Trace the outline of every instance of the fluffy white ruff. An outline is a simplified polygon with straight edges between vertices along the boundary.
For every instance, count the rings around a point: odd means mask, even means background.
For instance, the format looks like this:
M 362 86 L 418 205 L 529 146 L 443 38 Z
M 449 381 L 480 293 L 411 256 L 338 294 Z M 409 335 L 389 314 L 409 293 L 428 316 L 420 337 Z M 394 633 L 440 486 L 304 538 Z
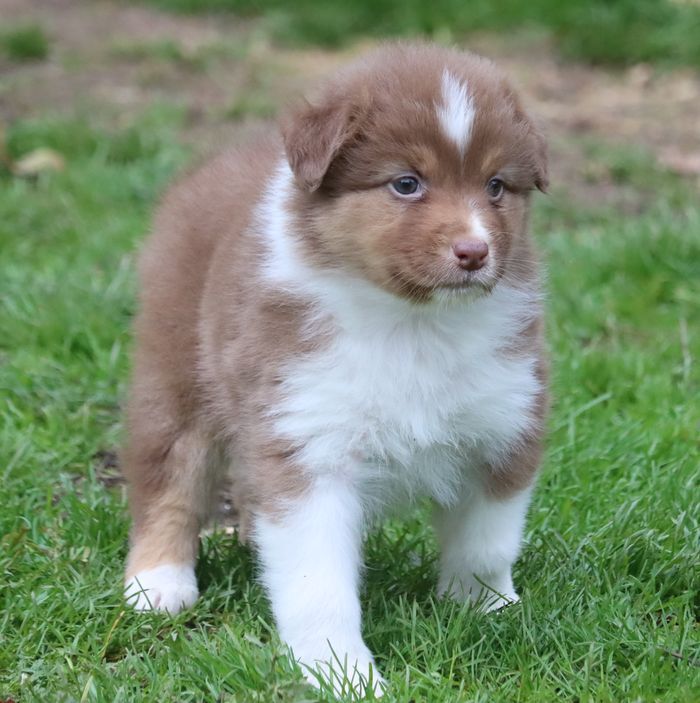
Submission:
M 365 487 L 365 500 L 389 504 L 426 494 L 445 506 L 456 502 L 472 467 L 475 471 L 485 463 L 498 464 L 534 425 L 533 409 L 540 385 L 535 371 L 537 360 L 533 354 L 502 353 L 505 347 L 516 348 L 520 333 L 539 312 L 538 292 L 499 283 L 491 293 L 479 298 L 457 297 L 421 307 L 337 270 L 327 271 L 311 266 L 300 253 L 286 205 L 293 181 L 287 163 L 280 166 L 258 213 L 258 226 L 270 249 L 262 271 L 269 285 L 308 300 L 313 311 L 306 320 L 309 336 L 317 335 L 319 328 L 333 331 L 333 342 L 316 353 L 291 362 L 284 371 L 281 401 L 271 411 L 278 434 L 302 446 L 298 458 L 312 475 L 342 473 L 357 479 Z M 488 236 L 477 227 L 479 236 Z
M 172 615 L 194 604 L 198 596 L 198 590 L 194 570 L 190 565 L 164 564 L 152 569 L 141 571 L 126 581 L 125 588 L 126 601 L 138 611 L 158 610 L 166 611 Z

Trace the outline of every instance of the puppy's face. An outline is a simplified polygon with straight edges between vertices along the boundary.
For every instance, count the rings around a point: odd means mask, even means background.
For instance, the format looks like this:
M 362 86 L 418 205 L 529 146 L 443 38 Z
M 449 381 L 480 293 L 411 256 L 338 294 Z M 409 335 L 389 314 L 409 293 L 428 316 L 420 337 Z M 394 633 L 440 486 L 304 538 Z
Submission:
M 514 260 L 518 249 L 513 244 L 525 236 L 528 192 L 547 186 L 545 143 L 525 113 L 513 91 L 490 63 L 475 56 L 428 47 L 397 47 L 389 60 L 378 66 L 370 60 L 346 74 L 323 95 L 320 102 L 293 117 L 284 130 L 287 155 L 299 186 L 294 208 L 310 255 L 323 265 L 349 270 L 398 295 L 425 301 L 445 292 L 488 291 L 509 271 L 515 276 L 525 262 Z

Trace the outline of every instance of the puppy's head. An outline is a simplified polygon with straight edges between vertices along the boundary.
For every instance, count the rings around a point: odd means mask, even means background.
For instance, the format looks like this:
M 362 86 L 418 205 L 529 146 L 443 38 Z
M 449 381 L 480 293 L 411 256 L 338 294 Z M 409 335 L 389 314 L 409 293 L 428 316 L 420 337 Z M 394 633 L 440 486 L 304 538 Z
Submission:
M 516 94 L 492 63 L 476 56 L 431 46 L 393 45 L 379 50 L 329 84 L 316 100 L 289 116 L 282 128 L 287 157 L 296 181 L 294 211 L 309 256 L 323 266 L 349 270 L 398 295 L 427 301 L 438 291 L 489 291 L 505 274 L 522 275 L 524 261 L 515 260 L 528 249 L 518 245 L 526 235 L 527 197 L 534 188 L 547 188 L 546 146 L 543 138 L 522 107 Z

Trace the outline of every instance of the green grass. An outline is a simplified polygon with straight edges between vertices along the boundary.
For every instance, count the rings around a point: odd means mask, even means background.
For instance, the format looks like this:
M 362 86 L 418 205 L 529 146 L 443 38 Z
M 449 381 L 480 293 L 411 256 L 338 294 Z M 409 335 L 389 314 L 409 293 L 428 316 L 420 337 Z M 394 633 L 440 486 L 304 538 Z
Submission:
M 565 56 L 594 62 L 619 65 L 650 61 L 670 65 L 700 65 L 700 6 L 692 0 L 519 0 L 434 0 L 430 3 L 423 0 L 355 0 L 298 0 L 293 3 L 282 0 L 146 0 L 159 7 L 182 12 L 230 12 L 244 16 L 261 17 L 277 40 L 291 44 L 315 44 L 335 46 L 367 35 L 377 37 L 425 35 L 440 40 L 460 39 L 471 32 L 489 30 L 513 32 L 525 29 L 547 31 L 553 36 Z
M 0 30 L 0 57 L 4 56 L 9 59 L 16 62 L 44 59 L 49 53 L 49 43 L 45 33 L 39 25 L 31 24 L 12 28 Z
M 643 154 L 591 146 L 591 154 L 632 188 L 653 189 L 642 216 L 631 218 L 610 209 L 583 209 L 561 189 L 537 201 L 535 228 L 548 261 L 554 405 L 545 466 L 530 515 L 527 543 L 514 575 L 524 600 L 501 613 L 486 615 L 434 598 L 436 548 L 422 515 L 389 523 L 369 537 L 364 592 L 366 637 L 391 685 L 386 701 L 441 703 L 471 701 L 692 701 L 700 689 L 698 617 L 698 471 L 700 280 L 700 207 L 692 187 L 655 169 Z M 255 580 L 255 558 L 234 540 L 217 535 L 203 543 L 198 569 L 204 595 L 192 611 L 173 618 L 156 614 L 138 615 L 123 607 L 120 584 L 128 530 L 124 492 L 103 486 L 98 451 L 117 445 L 134 295 L 134 251 L 146 228 L 153 201 L 186 156 L 174 137 L 181 116 L 168 110 L 156 110 L 120 133 L 106 133 L 85 121 L 48 119 L 16 123 L 9 132 L 9 150 L 14 157 L 40 146 L 51 146 L 67 156 L 67 170 L 27 181 L 0 174 L 0 545 L 0 696 L 23 701 L 225 701 L 229 703 L 316 701 L 320 695 L 304 686 L 273 631 L 268 604 Z

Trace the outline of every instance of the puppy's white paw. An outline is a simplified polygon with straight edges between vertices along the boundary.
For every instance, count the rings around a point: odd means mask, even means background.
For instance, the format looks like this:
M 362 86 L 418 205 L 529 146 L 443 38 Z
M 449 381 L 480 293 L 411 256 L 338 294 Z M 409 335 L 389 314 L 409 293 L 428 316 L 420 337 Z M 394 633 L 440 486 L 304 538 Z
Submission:
M 446 596 L 461 602 L 470 602 L 477 606 L 483 612 L 489 612 L 501 609 L 518 602 L 520 598 L 514 589 L 509 575 L 500 579 L 495 579 L 494 585 L 485 580 L 486 586 L 473 576 L 468 576 L 458 580 L 452 579 L 449 583 L 441 582 L 437 592 L 441 597 Z
M 481 592 L 474 602 L 479 604 L 480 608 L 483 612 L 489 612 L 499 610 L 519 602 L 520 598 L 516 592 L 512 591 L 500 594 L 485 590 Z
M 164 564 L 152 569 L 142 571 L 127 580 L 125 584 L 125 595 L 127 602 L 139 611 L 155 610 L 166 611 L 172 615 L 192 605 L 198 597 L 198 590 L 194 570 L 190 565 Z
M 357 653 L 346 654 L 342 658 L 334 654 L 323 654 L 316 657 L 308 655 L 297 658 L 304 671 L 306 680 L 315 687 L 320 687 L 322 681 L 330 685 L 335 695 L 341 697 L 351 694 L 358 699 L 364 699 L 372 691 L 375 699 L 383 696 L 387 685 L 379 673 L 370 652 L 366 648 Z

